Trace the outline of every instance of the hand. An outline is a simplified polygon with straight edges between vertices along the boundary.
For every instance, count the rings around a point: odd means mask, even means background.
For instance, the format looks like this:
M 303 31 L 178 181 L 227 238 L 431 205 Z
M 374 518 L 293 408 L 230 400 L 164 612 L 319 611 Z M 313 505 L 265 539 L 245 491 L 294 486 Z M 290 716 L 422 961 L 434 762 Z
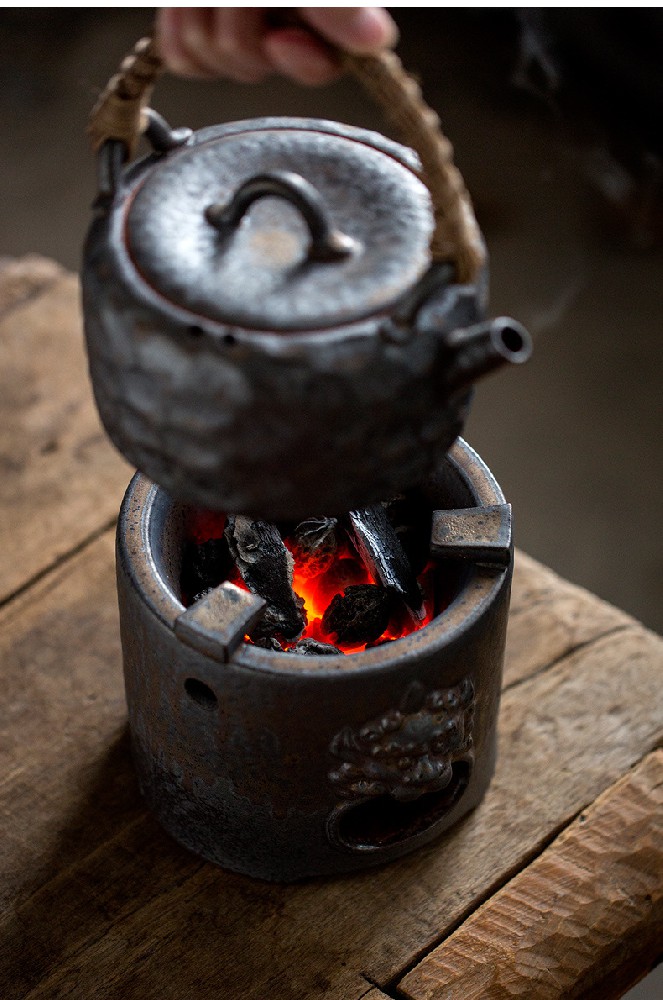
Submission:
M 258 82 L 275 71 L 304 84 L 315 85 L 328 83 L 340 74 L 338 62 L 324 41 L 354 53 L 371 53 L 393 46 L 398 38 L 396 26 L 385 10 L 379 7 L 356 7 L 352 8 L 292 8 L 293 12 L 302 23 L 302 27 L 272 27 L 268 20 L 269 8 L 161 8 L 157 14 L 156 33 L 157 45 L 167 67 L 179 75 L 208 78 L 222 76 L 242 82 Z

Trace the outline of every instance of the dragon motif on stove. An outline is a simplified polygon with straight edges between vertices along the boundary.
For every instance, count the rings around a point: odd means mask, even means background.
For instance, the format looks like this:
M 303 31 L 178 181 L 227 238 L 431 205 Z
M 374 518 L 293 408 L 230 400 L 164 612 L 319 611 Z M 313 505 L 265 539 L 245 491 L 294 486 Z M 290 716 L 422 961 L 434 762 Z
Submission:
M 399 707 L 369 721 L 356 730 L 346 727 L 335 736 L 330 747 L 331 753 L 342 762 L 330 772 L 329 778 L 339 794 L 350 799 L 365 798 L 387 794 L 399 801 L 413 800 L 426 793 L 441 791 L 452 782 L 454 764 L 463 761 L 471 767 L 473 762 L 472 729 L 475 700 L 473 683 L 467 678 L 456 686 L 427 693 L 417 680 L 409 686 Z

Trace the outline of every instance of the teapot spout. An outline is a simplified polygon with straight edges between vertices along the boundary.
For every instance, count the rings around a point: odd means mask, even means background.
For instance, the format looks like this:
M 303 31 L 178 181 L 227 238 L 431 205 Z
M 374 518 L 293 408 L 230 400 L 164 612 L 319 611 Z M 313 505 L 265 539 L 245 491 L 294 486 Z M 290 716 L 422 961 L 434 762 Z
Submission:
M 445 339 L 445 345 L 451 356 L 446 375 L 448 385 L 451 390 L 459 389 L 470 386 L 480 378 L 508 363 L 520 364 L 528 360 L 531 354 L 532 346 L 530 335 L 520 323 L 508 317 L 500 317 L 495 319 L 452 331 Z

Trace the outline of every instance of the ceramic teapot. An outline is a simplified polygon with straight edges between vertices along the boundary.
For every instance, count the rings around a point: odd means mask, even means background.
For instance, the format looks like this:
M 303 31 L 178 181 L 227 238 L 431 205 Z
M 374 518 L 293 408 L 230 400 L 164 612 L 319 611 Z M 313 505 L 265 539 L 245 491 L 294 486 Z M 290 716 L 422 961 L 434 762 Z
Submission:
M 463 428 L 475 379 L 504 363 L 525 361 L 531 350 L 527 332 L 511 319 L 485 321 L 487 283 L 484 245 L 466 192 L 436 118 L 394 55 L 346 57 L 347 67 L 394 117 L 408 147 L 373 132 L 325 120 L 266 118 L 191 130 L 172 128 L 146 104 L 161 64 L 151 41 L 143 39 L 113 78 L 93 114 L 91 129 L 99 161 L 99 193 L 85 249 L 83 303 L 90 372 L 99 413 L 110 438 L 129 461 L 180 501 L 275 520 L 336 513 L 375 502 L 423 482 Z M 141 131 L 154 149 L 141 159 L 131 160 Z

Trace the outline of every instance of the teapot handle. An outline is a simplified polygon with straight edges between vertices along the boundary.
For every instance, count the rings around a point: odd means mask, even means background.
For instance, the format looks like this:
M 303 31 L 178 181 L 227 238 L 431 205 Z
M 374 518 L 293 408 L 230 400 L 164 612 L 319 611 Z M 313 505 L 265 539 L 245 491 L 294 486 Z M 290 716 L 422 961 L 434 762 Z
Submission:
M 375 55 L 339 54 L 344 68 L 356 78 L 373 98 L 402 137 L 419 155 L 422 166 L 421 176 L 428 188 L 434 208 L 434 227 L 430 249 L 433 263 L 452 263 L 458 283 L 474 283 L 485 262 L 485 248 L 461 174 L 453 162 L 453 147 L 441 130 L 438 116 L 424 101 L 418 83 L 404 69 L 398 56 L 391 51 Z M 133 157 L 140 136 L 154 118 L 148 107 L 155 81 L 164 69 L 152 38 L 143 38 L 136 45 L 106 86 L 92 112 L 88 130 L 94 150 L 99 150 L 110 140 L 115 145 L 121 142 L 126 156 Z

